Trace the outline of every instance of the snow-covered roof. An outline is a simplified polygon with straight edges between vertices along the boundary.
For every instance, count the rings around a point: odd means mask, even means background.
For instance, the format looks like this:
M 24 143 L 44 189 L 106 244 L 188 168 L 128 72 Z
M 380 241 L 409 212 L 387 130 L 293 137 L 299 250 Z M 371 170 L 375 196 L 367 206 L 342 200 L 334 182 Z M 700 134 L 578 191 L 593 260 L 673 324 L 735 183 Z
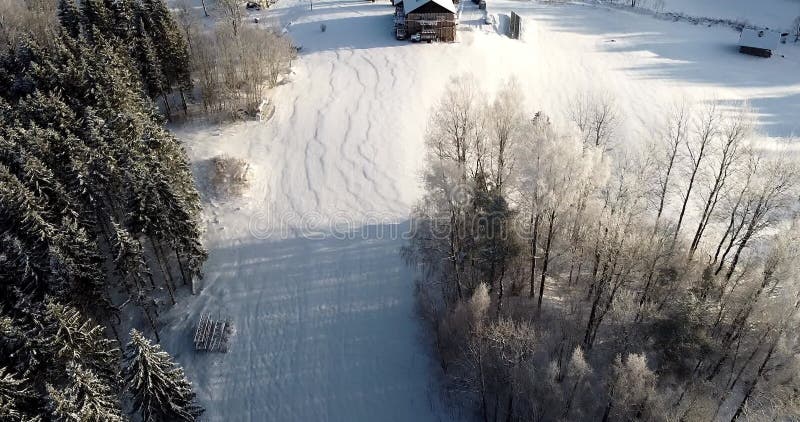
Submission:
M 429 3 L 432 3 L 438 5 L 451 12 L 455 14 L 456 10 L 454 3 L 450 0 L 403 0 L 402 2 L 403 4 L 404 14 L 408 14 L 421 7 Z
M 742 30 L 739 42 L 740 46 L 747 47 L 770 50 L 776 49 L 780 41 L 781 34 L 778 31 L 746 29 L 746 28 Z

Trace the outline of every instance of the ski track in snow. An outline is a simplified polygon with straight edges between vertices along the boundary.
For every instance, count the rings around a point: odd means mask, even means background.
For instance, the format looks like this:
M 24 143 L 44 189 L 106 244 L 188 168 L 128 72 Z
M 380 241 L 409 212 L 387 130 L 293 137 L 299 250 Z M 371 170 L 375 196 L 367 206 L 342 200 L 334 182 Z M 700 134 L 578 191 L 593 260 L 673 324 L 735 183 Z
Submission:
M 209 259 L 199 296 L 185 299 L 166 315 L 165 346 L 184 366 L 207 410 L 205 418 L 214 421 L 391 421 L 464 420 L 443 410 L 436 393 L 436 365 L 420 341 L 420 325 L 414 316 L 413 273 L 397 254 L 404 241 L 388 235 L 403 228 L 413 202 L 420 196 L 419 171 L 424 154 L 423 141 L 430 107 L 436 103 L 449 77 L 471 70 L 489 92 L 511 75 L 517 76 L 531 111 L 542 110 L 563 125 L 570 99 L 582 91 L 600 90 L 613 94 L 624 122 L 618 131 L 631 147 L 652 136 L 652 130 L 676 99 L 698 104 L 713 98 L 731 101 L 749 98 L 767 136 L 789 136 L 798 129 L 794 116 L 800 115 L 800 76 L 796 76 L 800 47 L 782 46 L 783 57 L 765 61 L 735 53 L 736 33 L 724 27 L 707 28 L 658 20 L 642 15 L 592 6 L 545 6 L 530 2 L 491 0 L 489 13 L 496 17 L 514 10 L 525 17 L 523 41 L 509 40 L 482 23 L 483 12 L 467 0 L 462 7 L 464 23 L 455 44 L 411 44 L 394 40 L 391 35 L 392 7 L 385 3 L 315 1 L 313 12 L 297 0 L 281 0 L 274 9 L 259 12 L 266 22 L 281 22 L 303 49 L 287 82 L 270 91 L 270 101 L 277 105 L 273 117 L 267 122 L 245 122 L 213 129 L 201 126 L 176 129 L 197 164 L 221 153 L 248 159 L 255 171 L 251 189 L 243 198 L 207 206 Z M 193 326 L 201 312 L 232 316 L 238 331 L 228 354 L 196 354 L 191 348 Z M 356 236 L 341 239 L 323 226 L 322 235 L 302 236 L 304 223 L 352 220 Z

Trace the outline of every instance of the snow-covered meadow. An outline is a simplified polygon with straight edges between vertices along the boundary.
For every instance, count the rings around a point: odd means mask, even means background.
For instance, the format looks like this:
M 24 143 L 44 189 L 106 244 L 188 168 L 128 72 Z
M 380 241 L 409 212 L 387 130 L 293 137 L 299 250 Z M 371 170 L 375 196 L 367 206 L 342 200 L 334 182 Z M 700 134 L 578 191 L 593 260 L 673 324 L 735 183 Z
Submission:
M 420 193 L 419 176 L 427 114 L 451 76 L 470 71 L 490 92 L 508 77 L 516 77 L 525 92 L 531 113 L 541 109 L 565 126 L 571 101 L 582 92 L 599 92 L 613 97 L 620 112 L 619 148 L 632 148 L 651 137 L 668 110 L 677 102 L 699 103 L 715 99 L 732 103 L 747 100 L 760 120 L 764 138 L 788 138 L 800 130 L 800 46 L 786 44 L 769 60 L 740 55 L 735 45 L 739 35 L 730 28 L 697 26 L 594 5 L 553 5 L 511 0 L 489 0 L 489 11 L 499 23 L 512 9 L 524 17 L 524 39 L 512 41 L 487 24 L 471 2 L 465 3 L 457 44 L 412 44 L 392 38 L 392 6 L 386 1 L 315 1 L 311 11 L 308 2 L 281 0 L 272 9 L 259 12 L 260 25 L 281 24 L 303 48 L 286 82 L 268 93 L 277 111 L 268 121 L 239 123 L 224 127 L 188 126 L 175 129 L 195 162 L 201 189 L 207 161 L 220 153 L 246 159 L 253 165 L 253 185 L 243 198 L 227 202 L 207 197 L 209 259 L 199 296 L 181 303 L 166 316 L 172 334 L 164 345 L 184 365 L 211 420 L 332 420 L 458 420 L 437 400 L 436 363 L 427 351 L 414 311 L 414 273 L 399 256 L 403 224 Z M 196 354 L 191 348 L 191 330 L 202 311 L 232 316 L 238 331 L 228 354 Z M 773 0 L 760 3 L 785 7 L 789 0 Z
M 686 14 L 691 16 L 727 19 L 779 30 L 788 30 L 792 22 L 800 13 L 800 3 L 796 0 L 771 0 L 767 2 L 763 2 L 748 0 L 729 0 L 725 1 L 715 0 L 664 0 L 660 2 L 656 0 L 651 0 L 651 5 L 661 6 L 660 11 Z

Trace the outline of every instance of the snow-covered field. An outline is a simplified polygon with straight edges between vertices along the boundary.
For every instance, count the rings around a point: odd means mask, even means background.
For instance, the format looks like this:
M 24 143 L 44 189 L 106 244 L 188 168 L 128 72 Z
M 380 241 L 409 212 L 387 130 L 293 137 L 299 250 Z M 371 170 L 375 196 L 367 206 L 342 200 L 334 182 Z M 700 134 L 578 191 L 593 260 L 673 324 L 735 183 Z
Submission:
M 565 122 L 570 100 L 583 91 L 603 92 L 614 97 L 623 118 L 618 140 L 623 149 L 645 141 L 675 101 L 748 100 L 761 119 L 764 136 L 787 137 L 800 130 L 800 46 L 786 45 L 769 61 L 737 54 L 737 33 L 726 27 L 701 27 L 598 6 L 571 5 L 555 6 L 512 0 L 490 0 L 490 14 L 499 15 L 514 10 L 526 18 L 524 40 L 516 41 L 497 34 L 494 27 L 480 24 L 481 14 L 466 2 L 458 44 L 412 44 L 394 40 L 391 33 L 393 8 L 387 2 L 315 1 L 311 12 L 306 1 L 281 0 L 273 9 L 259 13 L 263 22 L 279 22 L 303 48 L 288 81 L 270 92 L 270 100 L 278 107 L 270 121 L 241 123 L 223 127 L 185 127 L 177 129 L 196 165 L 199 179 L 209 158 L 224 153 L 247 159 L 254 167 L 253 187 L 241 200 L 222 202 L 210 199 L 206 210 L 210 256 L 201 295 L 184 302 L 166 316 L 172 334 L 165 346 L 176 355 L 195 384 L 210 421 L 346 421 L 379 420 L 415 421 L 456 419 L 437 401 L 436 366 L 421 339 L 421 328 L 413 313 L 413 273 L 397 254 L 404 241 L 396 236 L 420 192 L 418 174 L 428 111 L 452 75 L 471 71 L 491 91 L 506 77 L 516 76 L 528 97 L 530 111 L 544 110 L 558 122 Z M 201 311 L 233 316 L 238 331 L 229 354 L 197 354 L 191 350 L 191 330 Z M 793 1 L 758 1 L 762 8 Z M 335 235 L 349 227 L 352 237 Z
M 776 29 L 786 30 L 791 26 L 793 19 L 800 15 L 800 0 L 771 0 L 767 1 L 753 0 L 663 0 L 663 11 L 681 13 L 697 17 L 704 17 L 728 19 Z M 658 0 L 651 0 L 655 4 Z

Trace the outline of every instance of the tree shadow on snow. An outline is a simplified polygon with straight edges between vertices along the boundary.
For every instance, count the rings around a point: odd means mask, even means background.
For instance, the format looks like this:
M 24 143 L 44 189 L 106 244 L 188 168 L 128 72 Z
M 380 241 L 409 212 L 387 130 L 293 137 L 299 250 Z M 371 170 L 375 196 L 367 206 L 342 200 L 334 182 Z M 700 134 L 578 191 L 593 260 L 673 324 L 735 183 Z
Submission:
M 407 231 L 408 223 L 369 226 L 349 232 L 290 239 L 240 239 L 213 249 L 205 268 L 206 280 L 193 315 L 185 319 L 187 333 L 202 310 L 231 316 L 237 328 L 229 353 L 221 356 L 197 353 L 181 358 L 182 363 L 199 368 L 190 372 L 197 375 L 195 382 L 212 419 L 237 420 L 259 420 L 268 415 L 270 420 L 434 420 L 435 362 L 420 343 L 420 325 L 414 312 L 413 271 L 399 255 L 399 248 L 406 243 L 399 235 Z
M 351 6 L 339 7 L 329 6 L 331 14 L 326 10 L 321 12 L 320 19 L 311 21 L 292 24 L 289 29 L 290 36 L 302 46 L 301 54 L 306 54 L 323 51 L 333 51 L 341 49 L 365 49 L 389 47 L 399 47 L 408 45 L 407 41 L 396 40 L 393 35 L 393 9 L 385 4 L 368 5 L 368 6 Z M 363 7 L 371 13 L 365 13 L 355 16 L 338 17 L 336 15 L 356 13 Z M 386 8 L 385 13 L 375 12 L 379 8 Z M 325 31 L 321 31 L 321 25 L 325 25 Z M 315 5 L 315 12 L 319 8 Z

